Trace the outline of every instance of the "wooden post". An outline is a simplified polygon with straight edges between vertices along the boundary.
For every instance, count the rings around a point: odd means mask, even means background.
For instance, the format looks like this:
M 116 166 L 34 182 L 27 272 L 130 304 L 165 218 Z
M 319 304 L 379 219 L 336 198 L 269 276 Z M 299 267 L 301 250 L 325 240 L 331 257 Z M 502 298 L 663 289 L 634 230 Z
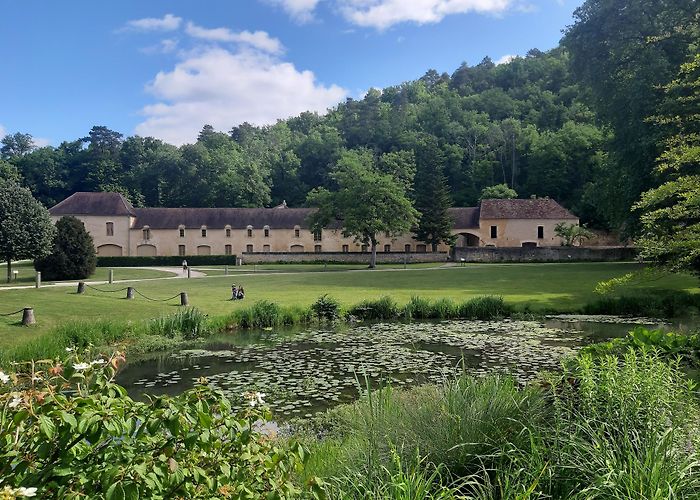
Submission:
M 191 269 L 188 265 L 187 270 L 187 278 L 190 279 L 191 277 Z
M 127 290 L 126 299 L 133 299 L 134 297 L 134 288 L 132 287 L 127 287 Z
M 84 294 L 85 290 L 85 283 L 81 281 L 81 282 L 78 283 L 77 294 Z
M 187 292 L 181 292 L 180 295 L 180 305 L 183 306 L 188 306 L 189 304 L 188 296 Z
M 224 275 L 227 276 L 229 275 L 229 269 L 228 265 L 225 265 L 224 271 Z
M 33 308 L 29 307 L 25 307 L 23 310 L 22 325 L 25 326 L 30 326 L 35 324 L 36 322 Z
M 109 284 L 112 284 L 114 280 L 114 274 L 113 269 L 109 269 L 108 278 Z
M 37 289 L 41 287 L 41 272 L 36 271 L 35 285 L 35 289 L 36 287 Z
M 407 257 L 408 256 L 404 255 L 403 261 L 404 267 L 404 271 L 407 267 Z

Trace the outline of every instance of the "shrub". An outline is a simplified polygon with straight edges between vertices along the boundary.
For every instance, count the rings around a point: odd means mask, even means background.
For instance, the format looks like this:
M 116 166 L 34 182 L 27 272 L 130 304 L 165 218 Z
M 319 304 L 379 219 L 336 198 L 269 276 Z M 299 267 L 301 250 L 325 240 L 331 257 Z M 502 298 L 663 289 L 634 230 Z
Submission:
M 385 296 L 374 300 L 366 300 L 352 307 L 348 312 L 352 316 L 356 317 L 363 320 L 381 320 L 394 319 L 399 316 L 399 309 L 396 303 L 391 297 Z
M 34 265 L 37 271 L 41 272 L 44 279 L 51 280 L 84 279 L 94 273 L 97 259 L 92 238 L 81 221 L 74 217 L 67 216 L 61 218 L 56 224 L 57 233 L 54 242 L 52 252 L 45 257 L 35 260 Z
M 317 299 L 311 307 L 313 313 L 319 321 L 324 321 L 333 322 L 339 319 L 340 315 L 340 303 L 335 299 L 327 294 L 324 294 Z
M 172 338 L 179 334 L 185 340 L 193 340 L 208 336 L 211 332 L 208 326 L 207 315 L 196 308 L 190 308 L 180 309 L 177 313 L 159 318 L 151 321 L 149 330 L 151 335 L 157 335 Z
M 312 312 L 310 308 L 303 308 L 298 306 L 282 307 L 275 303 L 265 300 L 261 300 L 256 302 L 250 307 L 234 311 L 227 319 L 225 323 L 227 328 L 234 328 L 236 327 L 245 329 L 258 328 L 267 328 L 283 326 L 289 326 L 310 323 L 312 318 Z
M 507 316 L 513 312 L 513 307 L 505 303 L 502 297 L 496 296 L 483 296 L 470 299 L 460 304 L 458 308 L 458 314 L 460 318 L 478 320 L 490 320 L 499 319 Z
M 675 291 L 671 293 L 658 292 L 654 293 L 612 297 L 614 296 L 604 296 L 586 304 L 583 309 L 583 314 L 605 314 L 627 316 L 640 316 L 670 318 L 688 315 L 691 311 L 700 309 L 700 294 L 693 294 L 682 291 Z
M 100 267 L 137 267 L 160 266 L 180 266 L 185 259 L 189 266 L 216 265 L 225 265 L 236 266 L 236 255 L 193 255 L 191 256 L 101 256 L 97 258 L 97 265 Z
M 432 318 L 433 310 L 430 300 L 422 297 L 412 296 L 408 303 L 403 307 L 403 315 L 407 320 L 415 319 L 419 320 Z
M 294 498 L 305 493 L 292 482 L 294 471 L 302 466 L 308 453 L 294 441 L 276 441 L 262 435 L 258 429 L 270 416 L 259 393 L 246 394 L 240 410 L 221 394 L 201 385 L 176 397 L 161 396 L 144 403 L 133 401 L 123 388 L 112 382 L 123 356 L 117 354 L 106 360 L 81 353 L 72 355 L 63 365 L 48 361 L 32 363 L 9 375 L 3 373 L 0 388 L 0 473 L 5 488 L 36 487 L 40 498 L 178 498 Z

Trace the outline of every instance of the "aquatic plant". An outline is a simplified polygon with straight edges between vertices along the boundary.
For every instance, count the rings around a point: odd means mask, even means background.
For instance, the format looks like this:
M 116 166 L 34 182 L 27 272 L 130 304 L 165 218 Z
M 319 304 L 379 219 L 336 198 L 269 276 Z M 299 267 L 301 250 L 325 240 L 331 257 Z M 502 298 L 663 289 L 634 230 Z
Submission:
M 340 318 L 340 303 L 334 298 L 325 293 L 317 299 L 311 306 L 313 313 L 319 321 L 334 322 Z
M 152 335 L 157 335 L 172 338 L 180 334 L 184 340 L 195 340 L 212 334 L 207 322 L 207 315 L 198 309 L 193 307 L 183 309 L 179 310 L 174 314 L 158 318 L 151 321 L 149 332 Z
M 388 320 L 398 318 L 400 313 L 398 305 L 390 296 L 384 296 L 378 299 L 365 300 L 353 306 L 348 310 L 348 314 L 354 317 L 364 320 Z

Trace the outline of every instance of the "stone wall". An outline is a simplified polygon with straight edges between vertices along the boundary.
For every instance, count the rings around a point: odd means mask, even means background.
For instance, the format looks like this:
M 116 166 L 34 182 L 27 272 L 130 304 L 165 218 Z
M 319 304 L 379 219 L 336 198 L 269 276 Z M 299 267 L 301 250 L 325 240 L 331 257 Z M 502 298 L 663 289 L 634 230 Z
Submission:
M 245 252 L 240 255 L 244 264 L 265 263 L 313 263 L 317 262 L 338 263 L 354 263 L 369 264 L 371 253 L 349 252 L 324 252 L 320 253 L 310 252 L 297 253 L 285 252 Z M 409 253 L 401 252 L 377 252 L 377 263 L 405 263 L 444 262 L 448 260 L 448 254 L 444 252 Z
M 452 258 L 459 262 L 462 258 L 467 262 L 555 262 L 598 261 L 627 261 L 636 260 L 637 250 L 632 247 L 563 247 L 532 247 L 528 248 L 518 247 L 497 248 L 491 247 L 456 247 L 452 253 Z

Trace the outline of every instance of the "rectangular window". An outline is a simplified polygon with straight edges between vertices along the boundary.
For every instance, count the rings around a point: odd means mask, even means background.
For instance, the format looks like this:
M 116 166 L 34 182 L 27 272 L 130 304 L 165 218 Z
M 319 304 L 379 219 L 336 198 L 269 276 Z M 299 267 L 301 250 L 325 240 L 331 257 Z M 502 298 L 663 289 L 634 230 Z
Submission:
M 347 244 L 343 244 L 345 245 L 342 245 L 342 252 L 344 253 L 348 253 L 349 251 L 349 246 Z
M 232 255 L 232 246 L 230 245 L 225 245 L 225 255 Z
M 186 249 L 185 245 L 179 245 L 178 248 L 178 252 L 179 256 L 185 256 L 186 254 Z
M 270 232 L 269 228 L 265 228 L 264 231 L 264 237 L 268 238 L 270 234 Z
M 389 244 L 385 244 L 384 247 L 384 252 L 391 252 L 391 245 Z
M 253 251 L 253 246 L 252 244 L 248 244 L 247 246 L 246 244 L 246 252 L 248 253 L 252 253 Z
M 106 225 L 106 235 L 109 236 L 113 236 L 114 234 L 114 226 L 113 222 L 107 222 Z
M 271 250 L 270 245 L 264 245 L 263 248 L 263 252 L 266 253 L 270 253 Z
M 231 236 L 231 230 L 230 228 L 226 228 L 225 231 L 225 236 L 228 238 L 232 237 Z
M 250 228 L 248 228 L 247 231 L 247 237 L 249 237 L 249 238 L 253 236 L 253 230 Z
M 409 244 L 405 244 L 405 251 L 406 253 L 410 253 L 411 251 L 411 245 Z
M 537 238 L 540 239 L 544 239 L 544 226 L 537 226 Z
M 208 237 L 207 236 L 207 229 L 203 229 L 205 228 L 201 229 L 201 236 L 204 238 Z
M 299 238 L 300 236 L 300 229 L 296 228 L 295 228 L 294 232 L 294 236 L 295 238 Z
M 368 246 L 366 244 L 362 244 L 364 245 L 361 245 L 361 252 L 367 252 L 368 250 Z
M 143 228 L 143 239 L 146 240 L 150 240 L 151 234 L 150 235 L 150 230 L 149 228 L 145 228 L 144 230 Z
M 495 239 L 496 238 L 498 237 L 498 227 L 494 225 L 492 226 L 490 226 L 490 237 Z
M 318 231 L 314 231 L 314 241 L 321 241 L 322 239 L 322 230 L 316 230 Z
M 314 248 L 314 252 L 317 253 L 321 253 L 322 250 L 322 246 L 320 245 L 315 245 Z
M 185 236 L 185 230 L 184 228 L 180 228 L 179 231 L 179 236 L 180 238 L 184 238 Z
M 420 244 L 416 245 L 416 252 L 421 253 L 425 253 L 427 249 L 427 248 L 425 244 Z

